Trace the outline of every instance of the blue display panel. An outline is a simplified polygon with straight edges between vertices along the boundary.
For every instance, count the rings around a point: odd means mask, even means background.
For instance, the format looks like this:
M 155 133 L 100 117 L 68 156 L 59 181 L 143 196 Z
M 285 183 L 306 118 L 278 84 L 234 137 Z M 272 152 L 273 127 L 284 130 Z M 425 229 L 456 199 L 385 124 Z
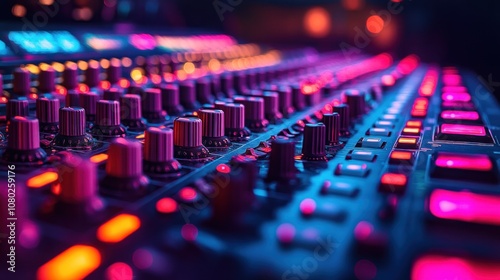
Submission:
M 31 54 L 41 54 L 64 53 L 74 53 L 82 50 L 82 47 L 79 41 L 70 33 L 66 31 L 53 31 L 49 32 L 43 31 L 14 31 L 9 33 L 8 38 L 17 46 L 23 50 Z

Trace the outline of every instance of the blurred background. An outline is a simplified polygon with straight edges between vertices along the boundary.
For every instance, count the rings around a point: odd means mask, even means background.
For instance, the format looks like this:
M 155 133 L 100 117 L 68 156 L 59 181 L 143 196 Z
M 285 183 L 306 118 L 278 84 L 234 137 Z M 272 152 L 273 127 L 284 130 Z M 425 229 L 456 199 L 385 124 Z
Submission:
M 417 53 L 424 61 L 463 66 L 473 69 L 488 83 L 496 95 L 500 96 L 500 30 L 500 1 L 490 0 L 477 1 L 469 0 L 265 0 L 1 0 L 0 15 L 3 23 L 23 24 L 26 20 L 61 29 L 69 25 L 102 27 L 118 23 L 127 23 L 171 30 L 195 29 L 206 31 L 224 32 L 241 40 L 267 44 L 283 48 L 301 45 L 309 45 L 321 50 L 343 49 L 346 54 L 360 52 L 376 53 L 386 51 L 400 57 L 410 53 Z

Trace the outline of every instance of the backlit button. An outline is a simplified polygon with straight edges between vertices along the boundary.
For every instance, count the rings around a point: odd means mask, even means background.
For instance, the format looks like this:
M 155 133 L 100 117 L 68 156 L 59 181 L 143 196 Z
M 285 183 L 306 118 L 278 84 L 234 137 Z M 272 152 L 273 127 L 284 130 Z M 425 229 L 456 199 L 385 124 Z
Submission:
M 418 149 L 419 147 L 420 141 L 419 137 L 400 137 L 397 141 L 396 146 L 397 148 L 406 149 Z
M 467 93 L 461 92 L 455 92 L 453 93 L 443 93 L 442 96 L 441 95 L 443 101 L 454 101 L 467 102 L 471 101 L 471 95 Z
M 422 128 L 422 121 L 418 120 L 410 120 L 406 122 L 406 127 L 411 127 Z
M 444 101 L 441 103 L 441 107 L 446 110 L 475 110 L 475 105 L 471 102 L 450 101 Z
M 321 194 L 332 194 L 341 196 L 352 197 L 356 196 L 359 192 L 359 188 L 352 184 L 343 182 L 337 182 L 331 183 L 333 182 L 326 180 L 322 185 L 320 190 Z
M 416 280 L 441 279 L 493 279 L 498 275 L 500 275 L 500 262 L 496 261 L 486 261 L 482 259 L 476 259 L 459 257 L 455 255 L 447 255 L 429 254 L 418 258 L 413 265 L 411 275 L 411 279 Z
M 391 121 L 377 121 L 374 125 L 374 127 L 379 128 L 392 128 L 394 127 L 394 123 Z
M 435 138 L 436 140 L 451 141 L 479 142 L 482 143 L 493 143 L 493 141 L 490 134 L 487 130 L 485 126 L 470 125 L 456 124 L 443 124 L 438 127 L 437 132 Z
M 441 119 L 448 121 L 479 121 L 480 119 L 479 114 L 475 111 L 469 111 L 449 110 L 443 110 L 440 115 Z
M 396 121 L 397 119 L 397 115 L 389 114 L 385 114 L 383 115 L 382 115 L 380 119 L 382 120 L 391 121 Z
M 410 127 L 406 127 L 402 129 L 401 135 L 410 136 L 420 136 L 421 131 L 420 128 Z
M 389 129 L 385 128 L 370 128 L 366 133 L 366 135 L 379 136 L 388 136 L 392 133 L 391 132 Z
M 411 112 L 411 116 L 417 118 L 425 118 L 427 115 L 427 110 L 417 109 L 412 109 Z
M 370 162 L 374 160 L 376 156 L 373 152 L 369 151 L 357 150 L 353 150 L 355 151 L 351 151 L 346 157 L 346 159 L 359 160 L 364 161 L 368 161 Z
M 384 143 L 381 138 L 366 137 L 362 139 L 361 143 L 361 147 L 374 148 L 381 148 L 384 144 Z
M 433 158 L 431 172 L 431 177 L 439 178 L 443 178 L 455 180 L 464 180 L 486 182 L 494 183 L 498 182 L 497 169 L 494 161 L 486 155 L 480 154 L 460 154 L 454 153 L 440 152 L 433 155 Z
M 392 151 L 389 157 L 389 163 L 392 164 L 407 164 L 412 165 L 414 161 L 415 157 L 415 152 L 394 150 L 395 151 Z
M 345 175 L 359 177 L 365 177 L 368 173 L 369 170 L 366 164 L 338 164 L 336 169 L 335 172 L 336 175 Z
M 455 191 L 440 189 L 434 189 L 430 195 L 429 200 L 429 212 L 435 217 L 441 219 L 488 225 L 500 226 L 500 203 L 500 196 L 496 195 L 491 195 L 477 194 L 466 191 Z
M 401 109 L 399 108 L 388 108 L 386 111 L 386 113 L 391 114 L 399 114 L 401 113 Z
M 381 178 L 379 187 L 379 191 L 385 193 L 389 193 L 402 194 L 405 192 L 407 183 L 407 177 L 405 174 L 391 173 L 385 173 Z

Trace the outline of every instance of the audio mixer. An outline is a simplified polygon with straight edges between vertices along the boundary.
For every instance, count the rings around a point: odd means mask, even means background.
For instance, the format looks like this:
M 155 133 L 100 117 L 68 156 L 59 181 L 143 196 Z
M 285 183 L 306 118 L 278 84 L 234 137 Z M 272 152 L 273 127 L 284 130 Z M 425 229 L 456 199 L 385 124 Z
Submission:
M 311 48 L 279 49 L 239 41 L 224 34 L 169 34 L 161 31 L 121 35 L 97 30 L 6 31 L 0 37 L 2 95 L 0 101 L 2 279 L 412 279 L 500 279 L 500 202 L 499 165 L 500 107 L 488 88 L 468 69 L 422 63 L 415 54 L 400 58 L 387 53 L 348 55 L 340 51 L 320 52 Z

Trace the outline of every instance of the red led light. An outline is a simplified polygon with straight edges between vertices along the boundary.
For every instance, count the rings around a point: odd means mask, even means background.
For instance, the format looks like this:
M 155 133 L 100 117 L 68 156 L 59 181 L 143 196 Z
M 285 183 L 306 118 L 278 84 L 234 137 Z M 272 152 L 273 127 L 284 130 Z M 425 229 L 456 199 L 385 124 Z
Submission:
M 441 255 L 425 255 L 416 260 L 412 267 L 411 280 L 447 279 L 495 279 L 495 276 L 500 275 L 500 263 L 496 262 L 488 262 L 451 256 Z
M 441 118 L 451 120 L 477 120 L 479 119 L 479 115 L 477 112 L 473 111 L 460 111 L 446 110 L 441 112 Z
M 313 214 L 316 208 L 316 203 L 313 199 L 309 198 L 305 199 L 300 203 L 300 210 L 303 215 L 309 215 Z
M 486 131 L 484 126 L 463 125 L 459 124 L 442 124 L 441 127 L 441 132 L 447 134 L 463 135 L 480 136 L 486 136 Z
M 392 75 L 383 75 L 381 78 L 382 84 L 385 86 L 393 86 L 395 84 L 396 80 L 394 76 Z
M 462 191 L 460 192 L 440 189 L 436 189 L 431 194 L 429 200 L 429 210 L 432 215 L 438 218 L 445 219 L 491 225 L 500 225 L 500 208 L 497 206 L 500 205 L 500 196 L 478 194 Z
M 412 154 L 411 152 L 401 151 L 394 151 L 390 154 L 390 158 L 392 159 L 399 160 L 410 160 L 412 158 Z
M 196 190 L 190 187 L 186 187 L 182 189 L 181 189 L 179 193 L 180 198 L 186 201 L 190 201 L 194 200 L 197 196 L 197 194 Z
M 363 240 L 367 239 L 374 231 L 374 228 L 372 224 L 366 221 L 360 221 L 356 226 L 354 230 L 354 235 L 357 240 Z
M 406 185 L 407 181 L 407 176 L 403 174 L 391 173 L 387 173 L 383 175 L 381 179 L 381 183 L 385 185 L 398 186 L 403 187 Z
M 170 198 L 166 197 L 168 198 L 163 198 L 159 200 L 156 204 L 156 208 L 158 212 L 166 214 L 172 213 L 176 211 L 177 211 L 177 203 L 174 199 Z
M 463 92 L 456 92 L 452 93 L 448 92 L 449 93 L 443 93 L 442 96 L 442 100 L 447 101 L 455 101 L 468 102 L 472 99 L 471 98 L 470 94 Z
M 105 90 L 109 89 L 111 86 L 110 82 L 108 81 L 101 81 L 100 84 L 100 88 L 101 88 Z
M 492 161 L 488 156 L 484 155 L 471 155 L 461 154 L 443 153 L 439 153 L 437 157 L 435 162 L 436 166 L 444 168 L 457 169 L 471 170 L 484 171 L 490 171 L 493 167 Z
M 443 84 L 447 86 L 457 86 L 461 85 L 461 76 L 457 74 L 447 74 L 443 75 Z
M 81 84 L 78 86 L 78 90 L 83 93 L 86 93 L 90 91 L 90 90 L 88 86 L 84 84 Z
M 219 164 L 216 168 L 216 169 L 218 172 L 227 174 L 230 173 L 231 169 L 227 164 Z
M 117 279 L 124 280 L 130 280 L 134 279 L 134 273 L 132 269 L 128 264 L 121 262 L 116 262 L 108 267 L 106 270 L 106 280 L 113 280 Z
M 409 120 L 408 122 L 407 120 L 406 126 L 409 127 L 414 127 L 421 128 L 422 126 L 422 122 L 418 120 Z

